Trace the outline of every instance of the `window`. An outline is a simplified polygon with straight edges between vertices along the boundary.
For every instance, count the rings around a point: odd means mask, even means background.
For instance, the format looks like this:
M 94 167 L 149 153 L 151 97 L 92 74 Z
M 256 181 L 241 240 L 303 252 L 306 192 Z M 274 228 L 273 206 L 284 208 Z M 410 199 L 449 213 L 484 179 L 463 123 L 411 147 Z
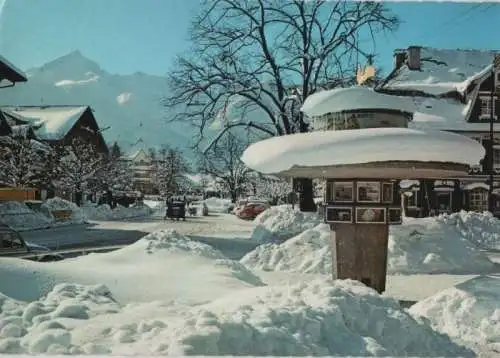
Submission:
M 482 212 L 488 210 L 488 193 L 485 189 L 479 188 L 478 189 L 474 189 L 470 191 L 469 192 L 469 209 L 472 211 Z
M 418 197 L 419 191 L 415 190 L 410 192 L 411 194 L 411 196 L 408 196 L 408 207 L 414 207 L 412 208 L 418 207 Z
M 494 146 L 493 153 L 493 164 L 494 168 L 500 168 L 500 146 Z
M 437 208 L 439 212 L 444 211 L 450 211 L 452 208 L 452 192 L 448 191 L 446 191 L 438 192 L 440 191 L 436 192 L 436 196 Z
M 494 102 L 496 101 L 493 101 L 493 105 L 490 96 L 483 96 L 485 97 L 480 97 L 480 118 L 483 119 L 488 119 L 492 116 L 491 115 L 493 109 L 493 113 L 495 120 L 496 118 L 495 111 L 495 107 Z

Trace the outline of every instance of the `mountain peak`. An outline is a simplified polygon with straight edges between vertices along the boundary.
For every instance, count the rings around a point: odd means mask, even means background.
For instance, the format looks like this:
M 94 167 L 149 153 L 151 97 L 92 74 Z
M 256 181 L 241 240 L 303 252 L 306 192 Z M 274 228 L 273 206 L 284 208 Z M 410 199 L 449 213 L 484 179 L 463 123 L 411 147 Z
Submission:
M 100 74 L 104 72 L 101 68 L 98 63 L 86 57 L 82 54 L 80 50 L 74 50 L 69 53 L 47 63 L 40 68 L 40 70 L 45 71 L 56 71 L 60 73 L 68 71 L 73 74 L 83 74 L 91 72 L 91 73 Z

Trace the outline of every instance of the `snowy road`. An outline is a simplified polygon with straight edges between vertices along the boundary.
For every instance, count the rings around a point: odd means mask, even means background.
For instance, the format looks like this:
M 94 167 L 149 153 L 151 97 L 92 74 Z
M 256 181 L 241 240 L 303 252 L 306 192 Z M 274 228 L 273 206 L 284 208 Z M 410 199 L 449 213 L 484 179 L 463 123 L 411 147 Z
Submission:
M 22 235 L 26 241 L 42 245 L 54 249 L 87 248 L 114 245 L 127 245 L 132 243 L 151 232 L 167 229 L 173 229 L 196 240 L 206 243 L 221 251 L 227 256 L 234 259 L 238 259 L 256 247 L 255 243 L 248 240 L 254 224 L 239 219 L 231 215 L 221 214 L 207 217 L 188 218 L 184 221 L 164 221 L 159 216 L 137 219 L 131 219 L 124 221 L 105 221 L 93 222 L 88 225 L 76 225 L 36 231 L 23 232 Z

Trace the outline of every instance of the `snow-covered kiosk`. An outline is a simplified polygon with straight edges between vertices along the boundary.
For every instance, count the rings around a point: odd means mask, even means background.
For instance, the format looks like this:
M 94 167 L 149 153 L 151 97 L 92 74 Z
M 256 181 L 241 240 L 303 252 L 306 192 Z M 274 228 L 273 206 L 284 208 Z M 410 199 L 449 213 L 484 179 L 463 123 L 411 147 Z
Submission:
M 485 151 L 481 144 L 464 136 L 446 132 L 433 132 L 403 128 L 370 128 L 336 131 L 321 131 L 276 137 L 255 143 L 248 147 L 241 158 L 248 167 L 262 173 L 288 177 L 322 178 L 327 180 L 325 196 L 325 220 L 332 229 L 333 278 L 358 280 L 380 292 L 385 291 L 389 225 L 401 223 L 402 218 L 401 207 L 394 189 L 394 180 L 418 178 L 442 179 L 466 174 L 470 165 L 477 163 L 484 155 Z

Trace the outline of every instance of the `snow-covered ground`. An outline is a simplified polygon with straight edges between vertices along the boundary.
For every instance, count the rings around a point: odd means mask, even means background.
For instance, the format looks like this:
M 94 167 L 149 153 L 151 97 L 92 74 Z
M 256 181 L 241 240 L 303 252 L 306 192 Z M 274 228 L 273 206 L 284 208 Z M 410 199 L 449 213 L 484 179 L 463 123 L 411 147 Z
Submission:
M 119 220 L 138 217 L 145 217 L 151 215 L 154 210 L 147 205 L 133 206 L 127 208 L 120 206 L 112 210 L 108 205 L 92 206 L 94 205 L 84 205 L 80 207 L 73 203 L 57 197 L 43 202 L 38 210 L 33 210 L 25 204 L 17 202 L 6 202 L 0 204 L 0 221 L 19 231 L 35 230 L 68 225 L 75 225 L 87 223 L 91 220 Z M 71 210 L 71 219 L 62 221 L 57 220 L 52 213 L 55 210 Z
M 301 219 L 287 206 L 270 209 L 254 222 L 243 221 L 229 214 L 190 218 L 186 222 L 164 221 L 154 216 L 126 221 L 100 221 L 95 224 L 103 229 L 140 230 L 153 233 L 130 246 L 107 254 L 95 254 L 53 263 L 39 263 L 0 258 L 0 332 L 0 353 L 163 354 L 268 355 L 360 355 L 473 356 L 472 352 L 457 346 L 464 345 L 478 352 L 494 354 L 498 341 L 496 321 L 500 304 L 496 297 L 498 273 L 491 273 L 488 280 L 489 294 L 477 289 L 480 270 L 499 271 L 474 244 L 495 245 L 496 219 L 480 214 L 462 213 L 430 219 L 407 220 L 404 225 L 391 229 L 392 252 L 398 260 L 387 280 L 387 289 L 382 296 L 358 283 L 347 281 L 330 281 L 331 268 L 328 225 L 320 224 L 314 214 Z M 253 250 L 259 243 L 254 236 L 259 226 L 271 229 L 263 241 L 274 241 L 275 234 L 297 232 L 296 236 L 278 244 L 265 243 Z M 406 312 L 393 300 L 421 301 Z M 251 250 L 242 261 L 229 260 L 231 253 Z M 424 260 L 430 253 L 439 253 L 440 260 Z M 467 270 L 453 270 L 462 264 Z M 473 233 L 481 233 L 482 240 Z
M 174 231 L 163 231 L 149 236 L 126 248 L 111 253 L 91 255 L 57 263 L 44 264 L 4 258 L 0 260 L 0 290 L 3 294 L 0 299 L 0 353 L 66 353 L 204 355 L 299 355 L 473 356 L 472 351 L 460 346 L 403 310 L 396 301 L 381 296 L 357 282 L 320 279 L 293 284 L 263 285 L 261 279 L 236 261 L 229 260 L 209 246 L 194 242 Z

